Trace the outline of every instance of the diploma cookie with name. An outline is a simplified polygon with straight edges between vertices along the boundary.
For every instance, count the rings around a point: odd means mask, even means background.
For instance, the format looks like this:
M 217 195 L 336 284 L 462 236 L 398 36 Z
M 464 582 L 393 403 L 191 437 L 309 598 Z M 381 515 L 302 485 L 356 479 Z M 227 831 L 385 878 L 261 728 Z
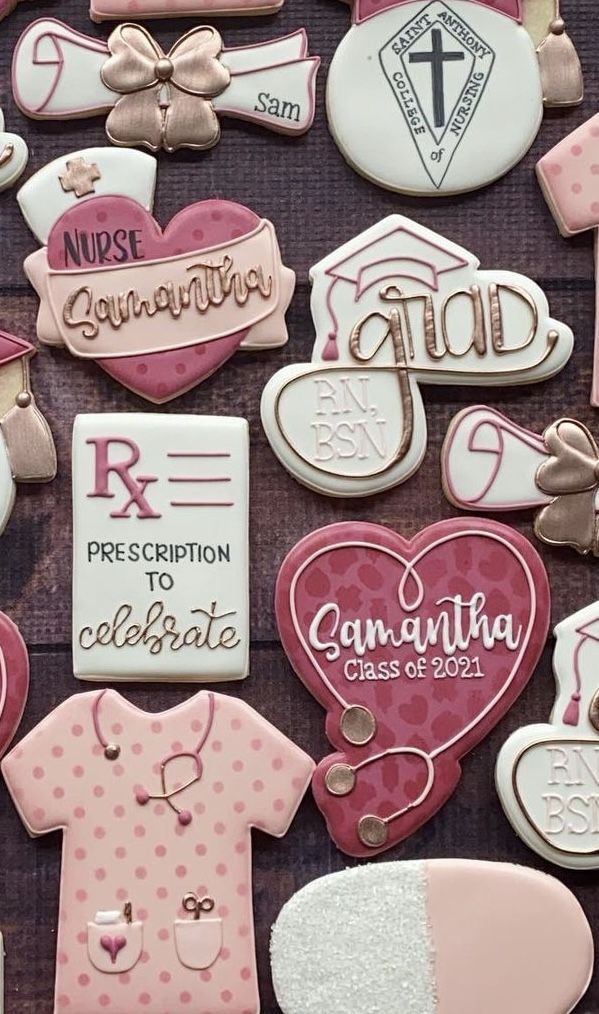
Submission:
M 549 624 L 550 595 L 547 575 L 537 552 L 523 536 L 504 525 L 476 518 L 445 521 L 430 526 L 410 541 L 382 526 L 359 522 L 343 522 L 323 528 L 303 538 L 285 558 L 276 585 L 276 613 L 282 644 L 297 675 L 326 710 L 326 734 L 335 751 L 319 762 L 313 780 L 313 793 L 337 847 L 351 856 L 367 858 L 400 843 L 432 817 L 455 790 L 461 778 L 460 760 L 497 724 L 528 683 L 543 648 Z
M 77 358 L 92 360 L 121 384 L 151 402 L 162 403 L 179 396 L 212 374 L 239 349 L 260 351 L 280 347 L 288 338 L 285 315 L 294 290 L 295 273 L 283 265 L 273 224 L 241 205 L 223 200 L 204 200 L 185 207 L 162 230 L 152 215 L 156 160 L 140 152 L 93 149 L 55 160 L 22 188 L 18 196 L 25 218 L 44 247 L 26 258 L 23 268 L 41 300 L 36 329 L 41 343 L 64 348 Z
M 549 425 L 542 435 L 527 430 L 496 410 L 482 405 L 468 407 L 456 415 L 448 428 L 441 454 L 442 483 L 447 498 L 458 508 L 476 512 L 536 509 L 534 532 L 541 541 L 550 546 L 569 546 L 584 555 L 599 556 L 599 519 L 597 511 L 597 496 L 599 492 L 599 448 L 590 430 L 579 421 L 563 418 Z
M 276 998 L 283 1014 L 383 1014 L 531 1014 L 569 1014 L 585 994 L 593 973 L 594 951 L 592 931 L 576 896 L 555 878 L 537 871 L 510 864 L 457 859 L 432 859 L 370 864 L 328 874 L 307 884 L 287 901 L 274 924 L 271 937 L 271 965 Z
M 106 132 L 110 141 L 117 146 L 139 146 L 171 152 L 184 148 L 203 150 L 213 147 L 220 138 L 220 115 L 246 120 L 283 134 L 299 135 L 310 129 L 315 113 L 315 81 L 320 59 L 308 55 L 308 36 L 303 28 L 277 39 L 248 46 L 224 48 L 220 34 L 213 27 L 203 26 L 190 30 L 166 52 L 142 26 L 127 23 L 117 26 L 106 41 L 81 34 L 57 19 L 42 18 L 29 25 L 16 44 L 12 66 L 13 97 L 23 113 L 35 119 L 81 118 L 107 113 Z
M 73 655 L 75 676 L 85 680 L 216 681 L 241 679 L 248 675 L 249 651 L 248 498 L 248 424 L 243 418 L 134 414 L 78 415 L 73 434 Z
M 548 723 L 525 726 L 512 734 L 499 752 L 496 768 L 497 789 L 506 815 L 517 833 L 527 845 L 545 859 L 565 868 L 578 869 L 599 869 L 599 602 L 595 602 L 559 623 L 554 630 L 555 644 L 553 662 L 556 685 L 555 701 Z
M 319 492 L 339 497 L 372 495 L 406 480 L 419 468 L 427 447 L 427 424 L 420 384 L 503 386 L 540 381 L 556 374 L 567 362 L 573 349 L 572 330 L 551 317 L 546 296 L 535 282 L 519 274 L 501 270 L 480 270 L 478 258 L 463 248 L 401 215 L 390 215 L 323 259 L 309 272 L 312 285 L 311 310 L 316 332 L 311 363 L 285 366 L 265 385 L 261 405 L 262 424 L 275 454 L 296 480 Z
M 464 192 L 487 185 L 510 170 L 529 150 L 542 122 L 544 106 L 569 106 L 582 102 L 583 86 L 580 63 L 555 4 L 553 19 L 546 15 L 546 37 L 537 48 L 522 20 L 521 0 L 352 0 L 352 25 L 333 57 L 327 81 L 327 112 L 331 134 L 349 164 L 372 182 L 395 191 L 430 196 Z M 526 0 L 527 5 L 539 4 L 539 0 Z

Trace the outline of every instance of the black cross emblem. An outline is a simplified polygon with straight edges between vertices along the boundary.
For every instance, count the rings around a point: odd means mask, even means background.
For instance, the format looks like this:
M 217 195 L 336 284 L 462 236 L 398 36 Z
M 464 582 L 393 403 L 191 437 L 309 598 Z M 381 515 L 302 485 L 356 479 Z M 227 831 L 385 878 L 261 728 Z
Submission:
M 435 127 L 439 128 L 445 125 L 444 76 L 444 64 L 448 62 L 463 61 L 465 57 L 464 51 L 458 51 L 447 52 L 443 50 L 442 32 L 438 29 L 432 29 L 432 50 L 410 54 L 409 63 L 430 63 L 431 69 L 434 119 Z

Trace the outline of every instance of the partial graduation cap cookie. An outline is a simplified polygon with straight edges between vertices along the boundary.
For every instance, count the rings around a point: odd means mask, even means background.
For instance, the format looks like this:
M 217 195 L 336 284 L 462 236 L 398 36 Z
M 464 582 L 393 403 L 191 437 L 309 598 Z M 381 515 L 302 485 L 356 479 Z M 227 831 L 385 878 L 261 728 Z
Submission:
M 201 26 L 186 33 L 166 52 L 139 24 L 118 25 L 106 41 L 83 35 L 60 21 L 48 18 L 36 21 L 28 27 L 17 42 L 12 63 L 13 95 L 22 112 L 35 119 L 81 118 L 107 113 L 106 132 L 110 141 L 120 147 L 143 146 L 150 150 L 174 152 L 184 147 L 202 152 L 214 146 L 220 138 L 220 115 L 242 119 L 288 135 L 300 135 L 307 131 L 313 122 L 315 110 L 315 81 L 320 59 L 308 55 L 308 38 L 303 28 L 285 37 L 248 46 L 225 49 L 220 35 L 213 27 Z
M 390 215 L 323 258 L 309 273 L 312 284 L 311 310 L 316 334 L 310 363 L 285 366 L 266 384 L 261 401 L 262 424 L 275 455 L 297 480 L 320 493 L 343 497 L 372 495 L 407 480 L 421 465 L 427 446 L 426 412 L 420 388 L 424 384 L 499 386 L 536 382 L 553 376 L 567 363 L 573 348 L 572 329 L 551 317 L 546 295 L 532 279 L 504 270 L 482 270 L 476 255 L 403 215 Z
M 599 755 L 599 602 L 594 602 L 559 623 L 554 629 L 555 643 L 553 660 L 556 688 L 555 702 L 548 723 L 525 726 L 514 732 L 505 743 L 497 757 L 496 784 L 503 808 L 514 829 L 527 845 L 545 859 L 567 869 L 599 870 L 599 799 L 597 759 Z
M 524 13 L 530 8 L 531 26 L 541 37 L 538 47 L 522 22 L 523 6 L 518 0 L 465 0 L 449 5 L 442 0 L 354 0 L 352 25 L 333 57 L 327 82 L 327 113 L 332 136 L 349 164 L 373 182 L 388 189 L 419 195 L 433 196 L 464 192 L 487 185 L 510 170 L 527 153 L 542 123 L 544 105 L 566 106 L 580 103 L 583 92 L 581 67 L 554 0 L 526 0 Z
M 590 926 L 575 896 L 558 881 L 542 873 L 509 864 L 445 859 L 372 865 L 330 874 L 303 887 L 283 908 L 272 930 L 271 957 L 275 994 L 284 1014 L 428 1014 L 569 1014 L 586 991 L 593 971 L 593 940 Z
M 12 512 L 16 494 L 16 483 L 39 483 L 51 481 L 56 476 L 57 462 L 55 446 L 48 423 L 37 407 L 31 388 L 30 377 L 30 362 L 36 351 L 30 343 L 19 337 L 0 331 L 0 534 L 4 529 Z

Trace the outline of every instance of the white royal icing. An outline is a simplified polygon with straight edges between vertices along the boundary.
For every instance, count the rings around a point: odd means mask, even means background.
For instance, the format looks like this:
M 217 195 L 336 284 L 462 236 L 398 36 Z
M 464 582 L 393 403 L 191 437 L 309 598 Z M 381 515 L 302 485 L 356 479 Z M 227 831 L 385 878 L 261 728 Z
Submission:
M 91 198 L 116 194 L 134 199 L 149 211 L 153 208 L 157 166 L 156 159 L 148 154 L 131 149 L 121 149 L 106 147 L 92 147 L 63 155 L 44 166 L 19 189 L 16 196 L 26 222 L 41 244 L 45 244 L 55 222 L 73 206 Z M 60 179 L 68 173 L 68 164 L 82 159 L 85 164 L 96 167 L 100 177 L 93 181 L 93 191 L 78 196 L 74 189 L 65 189 Z
M 540 128 L 543 112 L 541 80 L 535 49 L 526 28 L 505 15 L 467 0 L 421 0 L 397 5 L 352 26 L 334 54 L 327 83 L 327 109 L 331 131 L 343 155 L 355 169 L 379 185 L 398 191 L 426 195 L 440 195 L 471 190 L 485 185 L 507 172 L 528 150 Z M 439 53 L 438 62 L 432 63 L 436 46 Z
M 337 496 L 371 495 L 404 481 L 419 468 L 426 450 L 426 418 L 419 383 L 500 386 L 544 380 L 559 371 L 568 360 L 574 343 L 570 328 L 550 318 L 546 294 L 530 279 L 508 271 L 480 271 L 478 259 L 471 253 L 403 216 L 391 215 L 320 261 L 309 273 L 313 284 L 311 308 L 316 331 L 311 363 L 288 366 L 275 374 L 264 388 L 261 408 L 263 425 L 275 454 L 296 479 L 317 491 Z M 392 319 L 397 320 L 397 335 L 393 335 Z M 357 353 L 352 337 L 360 343 Z
M 18 135 L 4 130 L 5 122 L 2 110 L 0 110 L 0 191 L 11 187 L 25 170 L 29 156 L 28 148 L 24 140 Z
M 247 676 L 249 641 L 248 572 L 248 425 L 243 419 L 172 415 L 108 414 L 77 416 L 73 436 L 74 573 L 73 584 L 73 647 L 75 675 L 82 679 L 192 681 L 238 679 Z
M 599 689 L 599 602 L 595 602 L 559 623 L 554 630 L 556 641 L 553 659 L 556 687 L 554 706 L 548 723 L 525 726 L 511 735 L 497 757 L 496 784 L 503 808 L 514 829 L 526 844 L 545 859 L 565 868 L 578 869 L 599 869 L 599 732 L 590 720 L 589 709 Z

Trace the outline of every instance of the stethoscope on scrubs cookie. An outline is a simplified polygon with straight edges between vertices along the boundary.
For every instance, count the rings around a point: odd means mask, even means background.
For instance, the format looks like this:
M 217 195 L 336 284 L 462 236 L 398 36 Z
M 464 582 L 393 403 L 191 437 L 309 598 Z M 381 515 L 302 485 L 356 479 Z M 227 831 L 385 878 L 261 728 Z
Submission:
M 208 691 L 208 718 L 206 726 L 193 750 L 181 750 L 172 753 L 163 758 L 160 763 L 161 792 L 151 793 L 144 787 L 138 787 L 135 793 L 136 802 L 141 806 L 145 806 L 151 801 L 164 801 L 176 813 L 179 825 L 186 826 L 192 822 L 193 817 L 190 810 L 178 807 L 173 800 L 181 793 L 201 781 L 203 774 L 203 763 L 200 755 L 212 729 L 215 708 L 214 695 Z M 108 741 L 103 735 L 99 719 L 100 706 L 106 691 L 104 690 L 95 698 L 92 708 L 92 714 L 95 733 L 99 743 L 103 748 L 106 760 L 115 761 L 120 757 L 121 749 L 119 745 Z M 191 759 L 196 771 L 186 782 L 168 790 L 166 782 L 166 772 L 170 763 L 182 759 Z

